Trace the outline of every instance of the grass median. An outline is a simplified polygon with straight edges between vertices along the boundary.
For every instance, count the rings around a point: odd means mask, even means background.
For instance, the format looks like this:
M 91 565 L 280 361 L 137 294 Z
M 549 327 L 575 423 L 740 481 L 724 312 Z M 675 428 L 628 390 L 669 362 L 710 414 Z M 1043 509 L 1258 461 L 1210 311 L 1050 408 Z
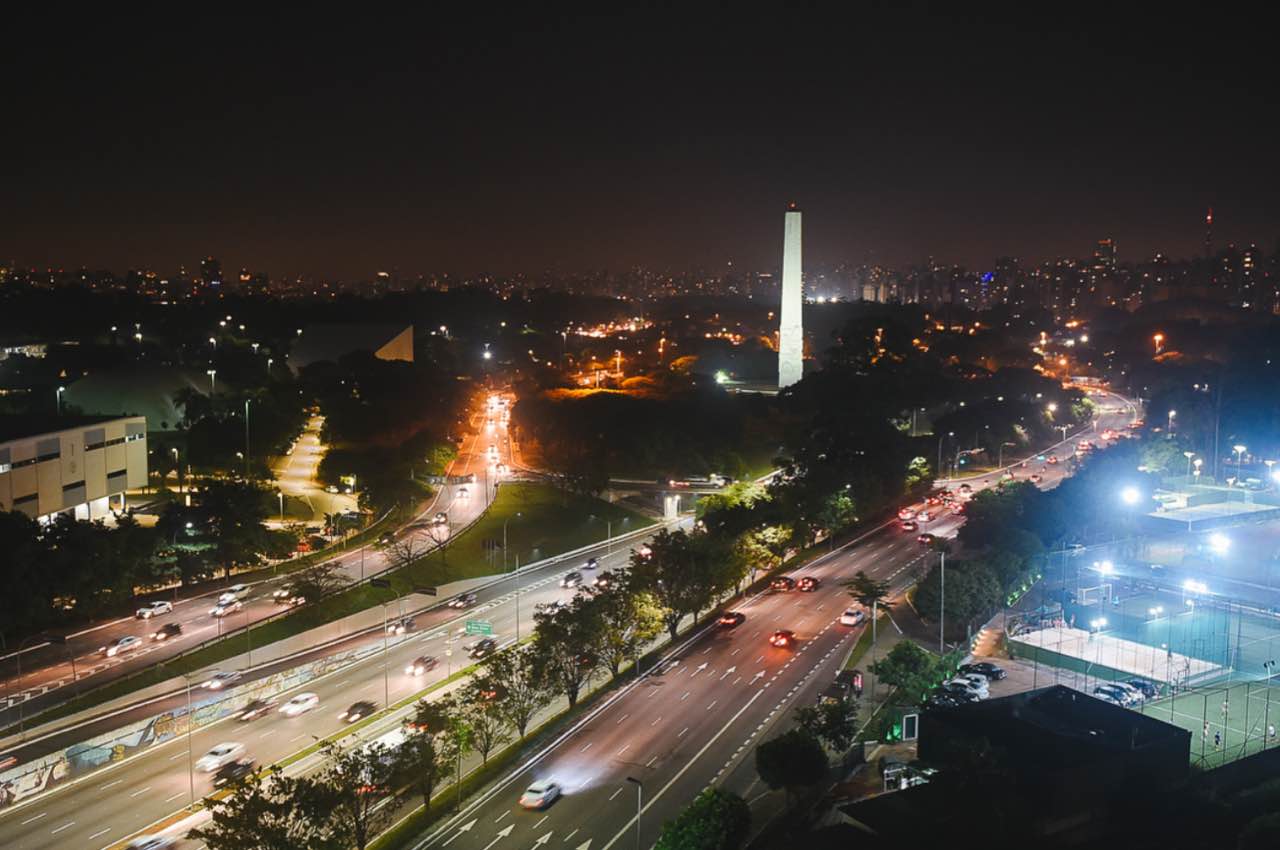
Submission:
M 358 585 L 296 610 L 293 614 L 251 627 L 247 636 L 244 631 L 88 692 L 27 720 L 28 727 L 82 711 L 187 673 L 197 671 L 245 652 L 250 647 L 261 648 L 408 594 L 415 585 L 439 585 L 465 578 L 476 578 L 502 572 L 502 531 L 506 522 L 508 551 L 513 555 L 508 567 L 513 567 L 516 553 L 530 553 L 519 560 L 524 564 L 602 541 L 610 530 L 615 535 L 654 525 L 651 519 L 594 498 L 564 494 L 549 485 L 534 483 L 504 484 L 485 515 L 447 545 L 443 553 L 433 553 L 385 576 L 391 581 L 391 589 Z

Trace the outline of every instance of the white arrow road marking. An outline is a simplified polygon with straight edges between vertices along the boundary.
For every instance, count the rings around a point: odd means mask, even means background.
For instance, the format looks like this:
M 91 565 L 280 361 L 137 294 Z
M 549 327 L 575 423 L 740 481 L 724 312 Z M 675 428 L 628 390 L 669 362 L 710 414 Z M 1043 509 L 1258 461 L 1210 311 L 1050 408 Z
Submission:
M 471 829 L 476 823 L 478 819 L 474 819 L 459 827 L 458 828 L 458 832 L 453 836 L 444 842 L 443 846 L 445 846 L 455 839 Z
M 536 840 L 534 846 L 536 848 L 549 842 L 553 833 L 552 832 L 548 832 Z M 544 816 L 543 820 L 544 821 L 550 816 Z M 542 821 L 538 821 L 540 825 Z
M 588 839 L 587 841 L 577 846 L 576 850 L 589 850 L 591 843 L 591 839 Z
M 736 666 L 729 668 L 720 678 L 721 682 L 723 679 L 736 672 Z
M 492 847 L 500 840 L 508 836 L 514 829 L 516 825 L 512 824 L 499 831 L 497 835 L 483 850 L 488 850 Z
M 765 676 L 765 671 L 760 671 L 755 674 L 751 681 L 751 684 L 754 684 L 755 681 Z
M 700 672 L 704 670 L 708 667 L 708 662 L 704 662 L 699 666 L 697 667 L 691 675 L 691 677 L 696 676 Z

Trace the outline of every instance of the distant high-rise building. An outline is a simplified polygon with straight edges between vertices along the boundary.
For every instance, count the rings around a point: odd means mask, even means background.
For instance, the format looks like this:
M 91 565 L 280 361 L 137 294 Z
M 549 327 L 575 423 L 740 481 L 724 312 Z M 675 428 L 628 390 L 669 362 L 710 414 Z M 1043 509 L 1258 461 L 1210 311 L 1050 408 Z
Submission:
M 220 263 L 216 258 L 209 256 L 202 260 L 200 264 L 202 282 L 207 286 L 221 286 L 223 280 L 222 275 L 222 271 Z
M 779 390 L 800 382 L 803 372 L 803 342 L 802 308 L 803 302 L 802 269 L 801 212 L 793 202 L 785 212 L 784 227 L 784 246 L 779 333 Z
M 1094 253 L 1094 267 L 1100 273 L 1113 273 L 1116 267 L 1117 255 L 1115 242 L 1109 238 L 1098 240 Z

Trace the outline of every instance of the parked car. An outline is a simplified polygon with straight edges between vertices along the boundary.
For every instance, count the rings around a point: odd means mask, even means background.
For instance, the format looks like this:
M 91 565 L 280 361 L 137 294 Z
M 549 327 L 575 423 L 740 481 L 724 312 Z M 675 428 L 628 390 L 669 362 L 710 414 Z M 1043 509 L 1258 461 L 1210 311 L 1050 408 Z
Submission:
M 1132 691 L 1122 686 L 1118 683 L 1104 683 L 1094 687 L 1094 696 L 1102 695 L 1109 698 L 1118 704 L 1129 707 L 1139 704 L 1142 700 L 1136 691 Z
M 150 635 L 153 641 L 161 642 L 173 637 L 180 635 L 183 631 L 181 624 L 174 622 L 169 622 Z
M 522 807 L 529 809 L 542 809 L 551 804 L 562 795 L 562 789 L 558 784 L 549 780 L 538 780 L 529 786 L 520 798 L 519 803 Z
M 981 699 L 974 691 L 965 684 L 960 684 L 948 682 L 939 686 L 938 692 L 946 695 L 963 703 L 977 702 Z
M 212 773 L 240 757 L 245 751 L 244 744 L 236 742 L 224 742 L 216 745 L 204 754 L 195 764 L 195 768 L 202 772 Z
M 865 611 L 859 608 L 848 608 L 840 616 L 840 625 L 855 626 L 862 624 L 866 619 L 866 615 Z
M 141 640 L 135 636 L 123 636 L 112 641 L 106 645 L 100 648 L 99 652 L 108 657 L 115 657 L 124 653 L 138 649 L 141 645 Z
M 1138 678 L 1128 679 L 1125 683 L 1141 692 L 1145 699 L 1149 700 L 1157 698 L 1160 694 L 1160 690 L 1159 686 L 1150 681 Z
M 784 592 L 792 590 L 796 587 L 796 580 L 788 576 L 781 576 L 772 580 L 770 587 L 775 591 Z
M 173 605 L 170 601 L 156 600 L 145 604 L 136 611 L 135 616 L 138 619 L 147 619 L 169 613 L 173 612 Z
M 958 672 L 965 674 L 975 674 L 980 675 L 991 681 L 996 681 L 1005 679 L 1008 673 L 1002 668 L 990 662 L 974 662 L 962 665 L 958 668 Z
M 492 638 L 483 638 L 470 649 L 469 654 L 472 659 L 479 660 L 489 656 L 497 650 L 497 642 Z
M 952 679 L 945 683 L 946 685 L 965 689 L 982 700 L 989 698 L 989 691 L 985 684 L 976 684 L 974 680 L 964 677 L 958 677 Z
M 721 628 L 730 629 L 734 628 L 744 622 L 747 617 L 741 612 L 731 611 L 723 614 L 719 619 L 718 624 Z
M 923 705 L 925 709 L 936 708 L 952 708 L 967 704 L 968 700 L 964 700 L 945 692 L 935 692 L 926 699 Z
M 474 593 L 464 593 L 458 595 L 448 603 L 448 607 L 456 609 L 464 609 L 473 606 L 477 601 L 477 595 Z

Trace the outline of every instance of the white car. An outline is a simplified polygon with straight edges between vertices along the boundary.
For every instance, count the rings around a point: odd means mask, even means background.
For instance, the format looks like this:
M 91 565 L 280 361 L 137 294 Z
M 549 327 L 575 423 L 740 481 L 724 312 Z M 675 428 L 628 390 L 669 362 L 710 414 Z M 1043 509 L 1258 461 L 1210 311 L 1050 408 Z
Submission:
M 236 742 L 223 742 L 213 747 L 196 762 L 195 767 L 199 771 L 208 773 L 216 771 L 223 766 L 237 759 L 245 750 L 244 744 Z
M 310 692 L 305 692 L 295 696 L 281 706 L 280 713 L 290 717 L 295 717 L 313 709 L 319 704 L 319 699 L 317 694 Z
M 172 612 L 173 606 L 171 602 L 161 600 L 148 603 L 139 608 L 136 612 L 135 616 L 139 619 L 148 619 L 152 617 Z
M 217 671 L 208 679 L 202 683 L 202 687 L 213 690 L 220 690 L 229 685 L 234 683 L 242 678 L 242 674 L 238 671 Z
M 135 636 L 125 636 L 119 638 L 100 648 L 99 652 L 109 657 L 113 657 L 138 648 L 142 645 L 141 639 Z
M 246 598 L 250 592 L 249 586 L 244 584 L 236 584 L 229 588 L 219 596 L 219 603 L 225 603 Z
M 170 836 L 154 835 L 146 835 L 135 838 L 126 845 L 126 850 L 163 850 L 175 846 L 176 840 Z
M 243 609 L 243 603 L 236 599 L 232 599 L 228 601 L 221 601 L 209 612 L 213 617 L 221 618 L 233 613 L 237 612 Z
M 840 625 L 855 626 L 862 624 L 866 618 L 865 612 L 861 609 L 850 608 L 845 610 L 840 617 Z
M 464 500 L 469 498 L 469 490 L 465 487 L 460 487 L 457 491 L 456 495 L 460 499 L 464 499 Z
M 555 782 L 548 780 L 538 780 L 531 784 L 521 797 L 519 803 L 522 807 L 532 809 L 541 809 L 553 803 L 562 793 L 561 787 Z
M 947 682 L 948 685 L 958 685 L 979 698 L 981 701 L 990 698 L 989 689 L 985 682 L 979 684 L 975 680 L 968 677 L 961 676 L 952 679 Z

